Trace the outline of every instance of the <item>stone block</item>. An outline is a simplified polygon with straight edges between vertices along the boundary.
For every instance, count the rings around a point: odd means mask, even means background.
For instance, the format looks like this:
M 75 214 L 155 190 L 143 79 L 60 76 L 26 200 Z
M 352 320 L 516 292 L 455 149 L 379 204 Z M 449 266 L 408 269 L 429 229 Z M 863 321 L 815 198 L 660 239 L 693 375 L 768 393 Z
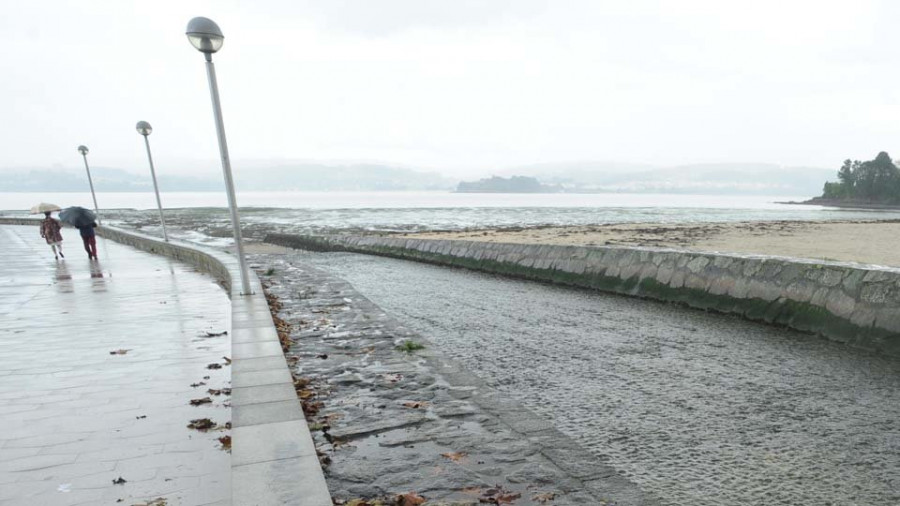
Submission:
M 248 359 L 273 356 L 278 356 L 283 357 L 283 352 L 280 343 L 268 341 L 269 342 L 254 342 L 232 345 L 232 358 L 237 360 L 242 359 Z
M 861 301 L 873 304 L 883 304 L 887 301 L 889 292 L 891 287 L 887 284 L 882 282 L 870 282 L 864 281 L 860 291 L 859 297 Z
M 284 401 L 278 401 L 266 403 L 253 404 L 242 406 L 232 405 L 232 423 L 233 427 L 238 427 L 288 421 L 293 420 L 305 420 L 303 413 L 302 413 L 299 400 L 295 399 Z
M 231 367 L 233 376 L 247 372 L 271 370 L 286 367 L 286 362 L 283 355 L 281 356 L 270 356 L 258 358 L 244 359 L 233 359 Z
M 297 457 L 236 466 L 232 470 L 232 506 L 266 506 L 285 505 L 308 506 L 332 506 L 333 503 L 329 493 L 317 458 L 310 456 Z
M 281 384 L 289 386 L 292 388 L 293 380 L 286 366 L 285 367 L 261 371 L 249 371 L 233 376 L 232 381 L 233 388 L 254 387 L 265 385 Z
M 291 421 L 234 428 L 232 435 L 232 466 L 239 466 L 277 460 L 307 456 L 315 456 L 316 452 L 305 420 L 293 420 Z
M 231 334 L 232 344 L 241 344 L 257 342 L 278 342 L 278 337 L 277 332 L 271 324 L 267 326 L 243 328 L 233 328 Z
M 848 296 L 841 290 L 831 290 L 827 299 L 825 302 L 825 306 L 828 311 L 839 317 L 844 318 L 849 320 L 856 306 L 856 299 Z

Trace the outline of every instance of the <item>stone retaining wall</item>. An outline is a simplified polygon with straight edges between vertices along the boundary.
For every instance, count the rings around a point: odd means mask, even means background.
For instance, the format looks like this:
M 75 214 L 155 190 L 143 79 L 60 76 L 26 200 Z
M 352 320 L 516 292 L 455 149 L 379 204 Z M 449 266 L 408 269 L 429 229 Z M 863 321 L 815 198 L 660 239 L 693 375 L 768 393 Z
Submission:
M 166 242 L 162 239 L 103 225 L 96 229 L 99 236 L 145 251 L 169 257 L 195 266 L 223 282 L 231 297 L 230 318 L 232 395 L 231 399 L 232 419 L 232 504 L 236 506 L 261 506 L 287 504 L 302 506 L 332 506 L 332 502 L 304 415 L 301 409 L 264 294 L 258 278 L 251 272 L 251 295 L 241 294 L 240 269 L 237 259 L 226 252 L 179 241 Z M 40 219 L 0 218 L 0 224 L 39 225 Z
M 723 254 L 680 250 L 627 247 L 590 247 L 493 243 L 472 241 L 415 239 L 372 236 L 302 236 L 270 234 L 266 242 L 315 251 L 347 251 L 373 254 L 459 267 L 685 304 L 692 307 L 742 315 L 748 318 L 815 333 L 857 347 L 900 356 L 900 269 L 865 265 L 756 255 Z

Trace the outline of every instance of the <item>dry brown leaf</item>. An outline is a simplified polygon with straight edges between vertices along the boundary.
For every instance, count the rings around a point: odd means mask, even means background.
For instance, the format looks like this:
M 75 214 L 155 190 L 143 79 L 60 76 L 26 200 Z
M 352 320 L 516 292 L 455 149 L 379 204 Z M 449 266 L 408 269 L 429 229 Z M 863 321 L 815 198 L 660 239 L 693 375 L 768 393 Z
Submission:
M 479 499 L 479 503 L 495 504 L 493 505 L 512 504 L 517 499 L 521 498 L 521 493 L 515 493 L 505 490 L 500 486 L 496 486 L 493 488 L 487 489 Z
M 165 498 L 160 497 L 146 502 L 133 503 L 132 506 L 167 506 L 168 502 Z
M 415 409 L 424 408 L 428 406 L 428 403 L 424 401 L 408 401 L 401 404 L 405 407 Z
M 532 501 L 536 501 L 542 503 L 546 503 L 555 499 L 555 493 L 549 492 L 541 493 L 537 494 L 532 497 Z
M 302 389 L 304 390 L 299 390 L 297 393 L 300 399 L 305 400 L 309 399 L 315 396 L 315 394 L 312 390 Z
M 160 497 L 149 501 L 137 503 L 133 503 L 132 506 L 167 506 L 168 502 L 165 498 Z
M 442 456 L 454 462 L 459 462 L 468 455 L 467 452 L 448 452 L 446 453 L 441 453 L 441 457 Z
M 521 493 L 507 493 L 505 494 L 501 494 L 496 497 L 497 504 L 510 504 L 521 497 Z
M 231 442 L 231 438 L 230 434 L 225 436 L 219 437 L 218 439 L 222 446 L 223 451 L 224 450 L 230 450 L 232 441 Z
M 224 360 L 226 365 L 230 365 L 232 362 L 232 360 L 228 357 L 224 356 L 222 357 Z
M 197 406 L 205 404 L 212 403 L 212 402 L 211 398 L 207 397 L 203 397 L 205 398 L 199 398 L 190 400 L 190 405 L 195 406 Z
M 408 492 L 410 493 L 402 494 L 397 496 L 396 501 L 397 506 L 418 506 L 423 504 L 427 501 L 424 497 L 420 496 L 414 492 Z
M 207 365 L 207 369 L 221 369 L 222 367 L 223 366 L 217 363 L 212 363 Z
M 117 349 L 119 350 L 110 351 L 109 354 L 112 355 L 124 355 L 131 351 L 130 349 Z
M 187 427 L 196 430 L 205 431 L 215 427 L 217 425 L 213 421 L 208 418 L 203 418 L 199 419 L 195 419 L 191 420 Z

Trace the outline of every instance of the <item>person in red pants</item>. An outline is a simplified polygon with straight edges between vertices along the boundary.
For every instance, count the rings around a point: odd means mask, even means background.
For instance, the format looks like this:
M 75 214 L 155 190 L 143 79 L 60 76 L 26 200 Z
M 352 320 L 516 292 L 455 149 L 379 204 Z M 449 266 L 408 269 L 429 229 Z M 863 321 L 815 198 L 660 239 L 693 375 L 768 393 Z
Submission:
M 95 221 L 89 224 L 78 228 L 83 241 L 85 250 L 88 254 L 90 259 L 98 260 L 97 259 L 96 235 L 94 229 L 97 225 Z

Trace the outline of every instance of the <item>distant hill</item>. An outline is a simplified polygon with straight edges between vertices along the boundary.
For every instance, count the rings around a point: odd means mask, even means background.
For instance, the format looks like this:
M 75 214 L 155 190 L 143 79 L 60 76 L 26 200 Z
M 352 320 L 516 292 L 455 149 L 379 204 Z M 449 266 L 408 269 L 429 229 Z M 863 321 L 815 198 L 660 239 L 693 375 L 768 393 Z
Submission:
M 571 165 L 563 164 L 544 164 L 512 168 L 508 170 L 534 177 L 545 183 L 559 184 L 569 192 L 619 192 L 652 193 L 735 194 L 786 195 L 794 196 L 815 195 L 821 193 L 822 180 L 834 174 L 834 169 L 803 167 L 785 167 L 773 164 L 743 163 L 697 164 L 663 168 L 640 165 L 618 164 L 610 162 L 576 162 Z
M 49 170 L 33 169 L 2 173 L 0 180 L 0 192 L 61 192 L 84 191 L 88 189 L 88 181 L 83 169 L 79 171 Z M 126 192 L 147 192 L 153 190 L 152 181 L 148 170 L 146 174 L 139 174 L 119 169 L 103 167 L 91 167 L 91 174 L 95 188 L 99 191 Z M 224 189 L 224 183 L 216 180 L 158 173 L 158 182 L 163 191 L 217 191 Z
M 696 164 L 664 168 L 638 164 L 584 161 L 534 164 L 498 170 L 494 178 L 457 186 L 458 180 L 433 171 L 425 172 L 395 165 L 368 163 L 325 163 L 298 161 L 237 160 L 234 164 L 234 177 L 239 191 L 421 191 L 426 190 L 445 191 L 588 192 L 739 194 L 813 196 L 821 193 L 822 182 L 834 176 L 836 170 L 807 167 L 786 167 L 770 164 L 735 163 L 723 164 Z M 84 191 L 88 185 L 82 168 L 49 170 L 43 169 L 0 172 L 0 192 Z M 91 167 L 97 191 L 133 192 L 153 191 L 148 171 L 128 171 L 116 168 Z M 159 167 L 157 171 L 162 191 L 222 191 L 223 183 L 219 171 L 200 177 L 184 176 L 177 168 Z
M 241 191 L 362 191 L 453 190 L 456 181 L 434 172 L 420 172 L 409 169 L 377 164 L 336 164 L 332 165 L 309 163 L 251 164 L 244 162 L 235 162 L 233 169 L 236 187 Z M 36 169 L 1 173 L 0 192 L 57 192 L 84 191 L 87 187 L 87 180 L 83 170 L 46 170 Z M 144 192 L 153 190 L 149 173 L 136 173 L 120 169 L 92 166 L 91 171 L 95 188 L 99 191 L 128 192 Z M 160 190 L 165 191 L 220 191 L 225 187 L 221 177 L 193 177 L 174 174 L 169 170 L 157 168 Z
M 558 187 L 545 185 L 540 183 L 537 179 L 531 177 L 515 176 L 508 178 L 494 176 L 473 182 L 460 182 L 457 187 L 456 192 L 459 193 L 556 193 L 562 190 Z
M 445 177 L 436 172 L 421 172 L 406 168 L 381 164 L 361 163 L 335 164 L 303 163 L 283 162 L 256 165 L 252 170 L 235 170 L 236 185 L 244 191 L 263 190 L 330 191 L 371 191 L 452 190 L 457 180 Z

